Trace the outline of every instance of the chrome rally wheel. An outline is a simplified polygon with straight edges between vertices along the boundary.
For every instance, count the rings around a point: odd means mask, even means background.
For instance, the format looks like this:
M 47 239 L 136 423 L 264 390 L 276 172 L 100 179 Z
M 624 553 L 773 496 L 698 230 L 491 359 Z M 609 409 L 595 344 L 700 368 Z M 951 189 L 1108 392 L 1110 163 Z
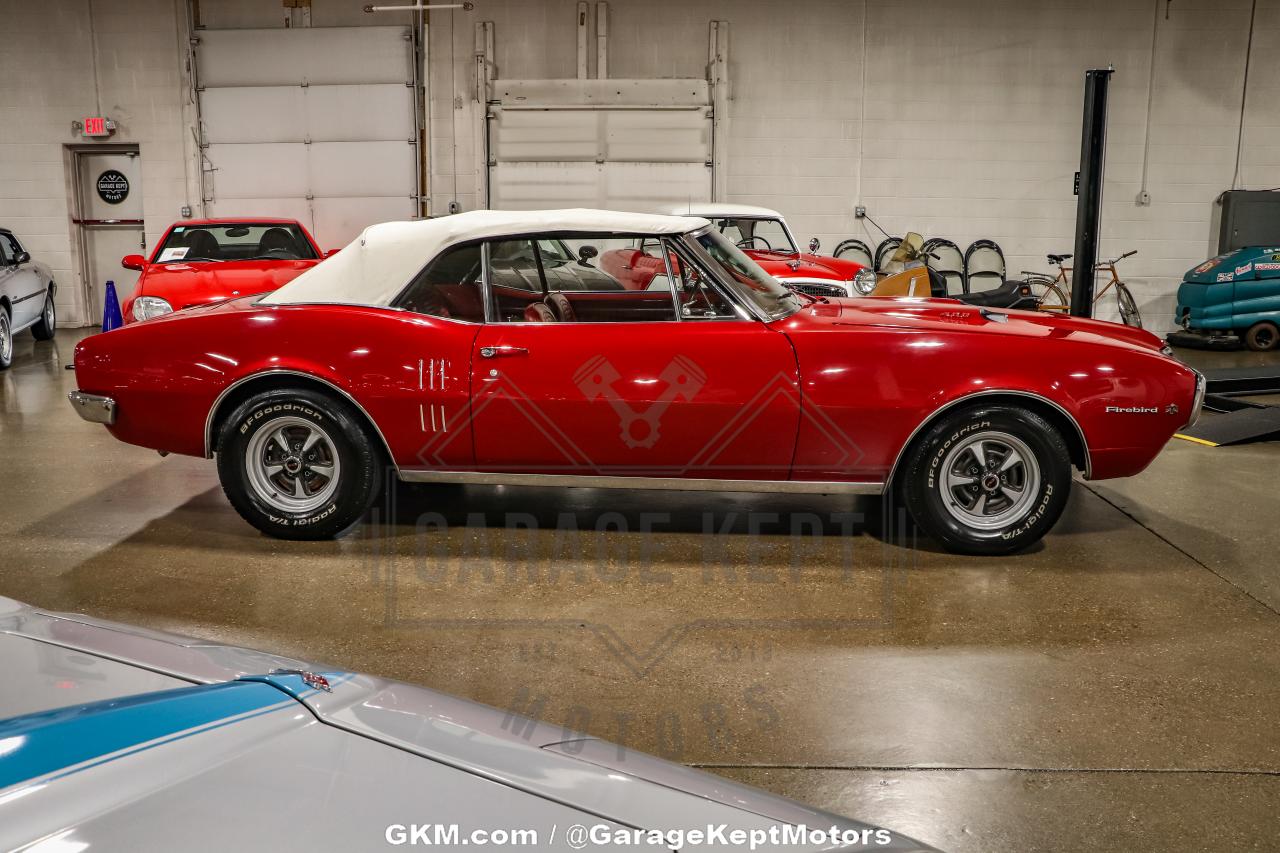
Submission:
M 284 512 L 293 513 L 307 513 L 324 505 L 336 490 L 341 472 L 341 464 L 332 439 L 320 426 L 297 417 L 281 417 L 269 421 L 256 430 L 245 451 L 245 464 L 249 482 L 260 499 Z
M 953 447 L 942 463 L 941 487 L 945 509 L 957 520 L 967 526 L 979 529 L 994 529 L 1003 527 L 1023 514 L 1038 492 L 1040 481 L 1039 465 L 1030 447 L 1014 436 L 1000 431 L 984 431 L 970 437 Z
M 226 496 L 240 515 L 264 533 L 284 539 L 330 539 L 358 522 L 373 504 L 382 484 L 386 455 L 368 420 L 355 405 L 337 395 L 308 388 L 276 388 L 249 396 L 231 411 L 217 413 L 218 428 L 216 450 L 219 476 Z
M 962 554 L 995 555 L 1017 552 L 1036 542 L 1054 525 L 1065 507 L 1070 488 L 1072 464 L 1068 447 L 1056 423 L 1032 409 L 1015 405 L 975 404 L 945 413 L 927 427 L 906 451 L 904 468 L 895 483 L 918 526 L 948 550 Z

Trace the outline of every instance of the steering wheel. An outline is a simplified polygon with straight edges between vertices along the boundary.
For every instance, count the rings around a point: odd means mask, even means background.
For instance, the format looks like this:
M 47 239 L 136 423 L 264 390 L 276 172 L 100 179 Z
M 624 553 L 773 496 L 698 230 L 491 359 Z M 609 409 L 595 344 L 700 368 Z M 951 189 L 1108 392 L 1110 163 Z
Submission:
M 766 239 L 758 235 L 754 235 L 743 239 L 736 243 L 737 247 L 745 249 L 750 249 L 756 241 L 763 243 L 767 251 L 772 251 L 772 246 Z

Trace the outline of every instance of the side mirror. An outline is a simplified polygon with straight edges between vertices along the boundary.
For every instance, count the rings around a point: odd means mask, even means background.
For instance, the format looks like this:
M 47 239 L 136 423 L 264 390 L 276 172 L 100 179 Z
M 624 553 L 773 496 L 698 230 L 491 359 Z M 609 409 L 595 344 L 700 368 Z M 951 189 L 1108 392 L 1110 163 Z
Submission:
M 29 253 L 30 252 L 22 251 L 15 256 L 14 261 L 15 265 L 22 265 L 31 261 L 31 257 Z
M 579 262 L 584 265 L 588 265 L 588 262 L 593 258 L 597 257 L 599 253 L 595 246 L 585 245 L 580 248 L 578 253 L 579 257 Z
M 810 254 L 816 254 L 821 245 L 819 239 L 816 237 L 812 237 L 809 243 L 808 248 Z
M 123 268 L 133 270 L 142 270 L 146 263 L 144 256 L 137 254 L 131 254 L 122 258 L 121 264 Z
M 323 254 L 323 258 L 328 258 L 333 256 L 342 250 L 340 249 L 328 249 Z

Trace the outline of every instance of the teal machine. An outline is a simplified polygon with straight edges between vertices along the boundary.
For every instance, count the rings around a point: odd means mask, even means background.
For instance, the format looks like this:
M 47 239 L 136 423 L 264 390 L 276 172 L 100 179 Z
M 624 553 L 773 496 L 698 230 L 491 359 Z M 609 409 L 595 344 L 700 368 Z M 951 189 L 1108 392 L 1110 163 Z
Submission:
M 1169 335 L 1170 343 L 1190 346 L 1234 342 L 1239 338 L 1252 350 L 1272 350 L 1280 343 L 1280 245 L 1241 248 L 1213 258 L 1188 271 L 1178 289 L 1175 319 L 1183 331 Z

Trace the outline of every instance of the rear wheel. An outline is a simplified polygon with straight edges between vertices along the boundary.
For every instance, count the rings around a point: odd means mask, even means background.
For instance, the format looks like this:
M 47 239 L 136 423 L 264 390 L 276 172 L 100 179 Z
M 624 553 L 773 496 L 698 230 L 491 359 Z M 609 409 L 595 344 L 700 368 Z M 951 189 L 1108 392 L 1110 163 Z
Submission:
M 911 447 L 901 485 L 907 507 L 921 528 L 948 550 L 962 554 L 999 555 L 1019 551 L 1038 541 L 1054 524 L 1065 507 L 1071 483 L 1071 466 L 1068 448 L 1055 428 L 1036 413 L 1017 407 L 995 406 L 967 408 L 945 416 Z
M 1269 351 L 1275 349 L 1280 342 L 1280 331 L 1274 323 L 1264 321 L 1255 324 L 1246 331 L 1244 338 L 1246 344 L 1251 351 Z
M 9 314 L 6 306 L 0 305 L 0 370 L 8 369 L 11 365 L 13 354 L 13 339 Z
M 228 499 L 243 518 L 263 532 L 284 539 L 323 539 L 335 536 L 359 520 L 373 503 L 382 481 L 383 460 L 380 449 L 358 413 L 348 404 L 326 394 L 304 389 L 278 389 L 253 396 L 238 407 L 221 427 L 217 456 L 219 476 Z
M 45 302 L 40 319 L 32 328 L 32 335 L 36 340 L 45 341 L 52 339 L 56 331 L 56 312 L 53 287 L 46 294 Z
M 1056 284 L 1054 279 L 1046 277 L 1029 277 L 1024 282 L 1030 287 L 1032 294 L 1036 299 L 1038 310 L 1064 313 L 1068 311 L 1070 307 L 1069 299 L 1066 295 Z

